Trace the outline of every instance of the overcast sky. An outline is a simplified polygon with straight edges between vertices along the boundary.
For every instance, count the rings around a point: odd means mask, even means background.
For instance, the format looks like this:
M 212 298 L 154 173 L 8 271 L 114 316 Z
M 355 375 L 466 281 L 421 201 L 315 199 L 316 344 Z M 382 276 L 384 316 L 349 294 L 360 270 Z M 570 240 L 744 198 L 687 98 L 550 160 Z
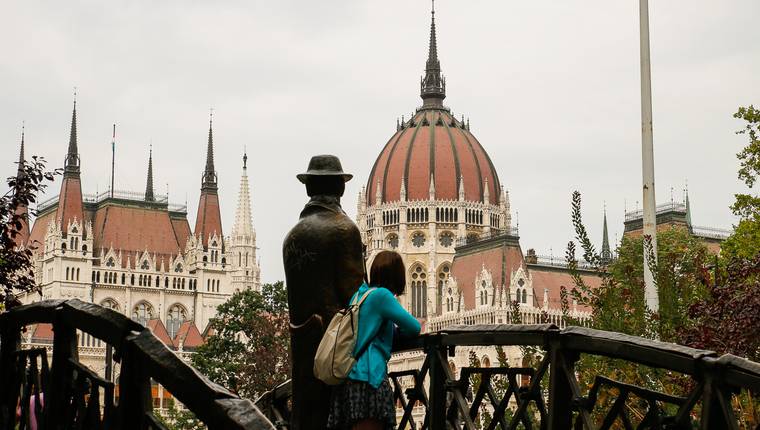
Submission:
M 1 178 L 14 174 L 22 120 L 26 120 L 26 154 L 44 155 L 53 167 L 62 166 L 68 140 L 73 86 L 78 87 L 79 144 L 84 193 L 106 190 L 109 181 L 111 124 L 117 122 L 116 189 L 144 191 L 149 143 L 153 143 L 156 191 L 178 204 L 188 200 L 188 219 L 194 225 L 205 154 L 209 107 L 214 107 L 215 156 L 225 234 L 232 230 L 244 147 L 248 149 L 254 223 L 258 234 L 263 281 L 282 280 L 281 242 L 307 198 L 296 177 L 314 153 L 335 153 L 356 178 L 347 185 L 344 207 L 355 218 L 357 195 L 378 153 L 395 130 L 396 118 L 420 105 L 419 82 L 427 52 L 430 2 L 422 0 L 280 1 L 201 2 L 197 1 L 50 2 L 28 1 L 6 2 L 0 15 L 0 106 Z M 490 154 L 501 180 L 510 192 L 513 216 L 518 210 L 522 248 L 560 256 L 572 234 L 569 213 L 570 195 L 576 189 L 583 193 L 585 219 L 595 240 L 601 242 L 602 208 L 606 200 L 612 240 L 622 234 L 624 205 L 633 210 L 641 199 L 638 2 L 634 0 L 499 0 L 437 1 L 439 57 L 447 80 L 447 106 L 471 119 L 471 129 Z M 651 30 L 656 191 L 658 202 L 670 202 L 672 187 L 677 201 L 687 180 L 695 225 L 729 228 L 735 221 L 728 208 L 735 193 L 745 189 L 736 178 L 737 154 L 747 139 L 733 133 L 743 125 L 731 117 L 739 105 L 760 104 L 760 1 L 651 0 Z M 59 192 L 60 179 L 50 188 L 48 195 Z

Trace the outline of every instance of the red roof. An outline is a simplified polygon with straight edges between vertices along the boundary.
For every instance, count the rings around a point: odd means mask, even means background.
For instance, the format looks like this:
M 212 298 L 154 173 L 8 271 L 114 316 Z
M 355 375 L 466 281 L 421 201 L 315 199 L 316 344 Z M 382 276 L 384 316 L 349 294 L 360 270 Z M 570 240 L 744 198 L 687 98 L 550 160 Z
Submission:
M 39 323 L 34 327 L 32 335 L 32 343 L 48 343 L 53 341 L 54 336 L 52 324 L 46 323 Z
M 174 346 L 178 348 L 181 343 L 184 349 L 192 349 L 196 348 L 204 343 L 204 340 L 195 324 L 191 321 L 184 321 L 180 327 L 174 339 Z
M 208 246 L 208 237 L 215 234 L 222 238 L 222 228 L 218 194 L 215 192 L 204 191 L 201 193 L 196 220 L 196 224 L 194 232 L 196 236 L 200 236 L 204 247 Z
M 160 319 L 156 318 L 148 320 L 147 326 L 156 337 L 163 342 L 166 346 L 170 347 L 174 347 L 172 340 L 169 336 L 168 332 L 163 323 Z
M 488 184 L 489 200 L 492 204 L 498 204 L 501 183 L 490 159 L 481 145 L 464 124 L 452 117 L 448 110 L 441 108 L 435 109 L 421 109 L 394 134 L 380 153 L 371 172 L 367 185 L 367 203 L 371 205 L 375 204 L 378 181 L 380 185 L 381 201 L 387 202 L 400 200 L 401 182 L 403 177 L 406 186 L 407 200 L 429 200 L 431 174 L 434 179 L 435 198 L 439 200 L 458 200 L 460 178 L 464 180 L 465 201 L 483 201 L 485 180 Z
M 75 219 L 82 223 L 84 219 L 83 212 L 83 206 L 81 186 L 81 182 L 78 176 L 71 176 L 67 177 L 65 174 L 61 187 L 61 191 L 59 197 L 59 205 L 56 212 L 56 221 L 61 225 L 61 229 L 65 231 L 69 223 Z

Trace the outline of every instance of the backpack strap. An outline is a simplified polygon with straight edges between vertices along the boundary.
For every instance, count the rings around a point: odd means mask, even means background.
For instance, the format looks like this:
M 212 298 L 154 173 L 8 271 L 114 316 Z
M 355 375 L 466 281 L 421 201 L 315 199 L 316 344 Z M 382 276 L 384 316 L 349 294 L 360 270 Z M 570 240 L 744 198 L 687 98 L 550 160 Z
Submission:
M 382 329 L 385 324 L 385 322 L 380 325 L 380 326 L 375 334 L 371 337 L 369 339 L 357 352 L 354 358 L 357 359 L 366 351 L 374 339 L 378 336 Z M 372 292 L 378 288 L 370 288 L 368 292 L 364 294 L 364 296 L 359 300 L 358 304 L 359 308 L 361 305 Z
M 372 292 L 378 288 L 374 287 L 369 288 L 369 289 L 360 299 L 358 293 L 354 296 L 350 304 L 350 306 L 357 305 L 357 306 L 361 306 L 361 305 Z M 357 302 L 358 299 L 358 304 Z

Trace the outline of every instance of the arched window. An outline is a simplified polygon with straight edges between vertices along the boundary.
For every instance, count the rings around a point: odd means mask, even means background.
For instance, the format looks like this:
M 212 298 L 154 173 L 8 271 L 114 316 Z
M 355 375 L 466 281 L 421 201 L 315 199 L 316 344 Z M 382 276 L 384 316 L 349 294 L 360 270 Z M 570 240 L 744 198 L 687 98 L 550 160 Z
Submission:
M 387 236 L 386 241 L 387 246 L 391 249 L 397 249 L 399 244 L 399 239 L 397 234 L 393 233 Z
M 436 299 L 436 311 L 439 315 L 442 310 L 442 304 L 444 288 L 448 280 L 450 273 L 450 267 L 448 263 L 444 263 L 439 269 L 438 274 L 437 286 Z
M 131 285 L 134 285 L 135 283 L 135 276 L 133 273 L 131 276 Z
M 67 246 L 65 242 L 64 241 L 61 245 L 61 249 L 62 253 L 64 253 L 65 254 Z
M 100 272 L 99 270 L 96 274 L 96 282 L 98 282 L 99 284 L 100 280 Z
M 426 273 L 420 265 L 418 265 L 412 270 L 411 279 L 411 312 L 415 317 L 422 318 L 426 317 L 427 307 L 427 286 Z
M 125 285 L 125 281 L 126 277 L 125 274 L 122 274 L 121 281 L 122 286 L 124 283 Z
M 166 327 L 169 334 L 169 337 L 173 339 L 176 335 L 181 325 L 186 319 L 186 310 L 182 305 L 176 304 L 170 307 L 167 314 L 166 323 Z
M 104 300 L 103 300 L 100 305 L 105 308 L 113 310 L 118 312 L 119 310 L 119 305 L 114 299 L 108 298 Z
M 165 277 L 164 286 L 165 288 L 169 288 L 168 287 L 169 278 L 167 277 Z
M 527 289 L 523 289 L 522 292 L 522 303 L 526 303 L 527 305 Z
M 153 319 L 154 315 L 153 307 L 149 303 L 142 301 L 133 308 L 132 317 L 133 320 L 143 325 L 147 325 L 148 320 Z
M 82 249 L 83 256 L 86 256 L 87 254 L 87 247 L 88 246 L 84 245 L 83 244 Z
M 76 270 L 76 280 L 79 281 L 80 270 L 78 267 Z
M 69 280 L 70 274 L 70 269 L 71 268 L 67 267 L 66 268 L 65 280 Z
M 521 297 L 521 289 L 519 288 L 517 288 L 515 292 L 515 300 L 517 303 L 521 303 L 522 302 Z
M 487 368 L 491 367 L 491 363 L 489 357 L 487 356 L 483 356 L 481 360 L 481 365 L 482 367 Z

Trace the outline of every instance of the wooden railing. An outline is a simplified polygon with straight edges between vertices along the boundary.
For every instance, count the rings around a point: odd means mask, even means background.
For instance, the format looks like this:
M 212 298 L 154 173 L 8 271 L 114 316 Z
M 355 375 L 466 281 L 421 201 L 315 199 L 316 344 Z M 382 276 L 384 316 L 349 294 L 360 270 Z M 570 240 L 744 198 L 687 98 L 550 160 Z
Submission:
M 642 429 L 740 429 L 739 421 L 733 407 L 738 392 L 760 393 L 760 364 L 732 355 L 718 356 L 713 352 L 621 334 L 580 327 L 560 328 L 549 325 L 487 325 L 455 326 L 408 341 L 395 347 L 394 352 L 420 350 L 424 357 L 421 367 L 388 374 L 400 414 L 398 429 L 475 429 L 485 404 L 492 418 L 482 429 L 607 429 L 611 428 Z M 673 395 L 613 380 L 605 375 L 596 375 L 593 381 L 580 381 L 576 366 L 581 354 L 607 357 L 683 375 L 690 378 L 685 395 Z M 449 365 L 448 356 L 453 356 L 456 349 L 475 346 L 528 346 L 538 349 L 538 365 L 534 367 L 464 367 L 458 377 Z M 264 411 L 271 416 L 287 417 L 287 389 L 280 388 L 264 395 L 270 408 Z M 422 423 L 414 422 L 415 408 L 425 408 Z M 641 414 L 637 417 L 628 416 L 633 403 Z M 470 384 L 472 375 L 480 377 L 477 389 Z M 498 393 L 494 388 L 496 378 L 501 378 L 501 388 Z M 287 423 L 280 422 L 278 428 L 287 429 Z
M 248 400 L 243 399 L 207 379 L 181 360 L 146 328 L 115 311 L 74 299 L 69 301 L 49 300 L 18 307 L 0 315 L 0 429 L 26 429 L 32 414 L 38 429 L 165 429 L 153 411 L 151 381 L 161 384 L 211 429 L 275 429 L 269 420 Z M 121 372 L 117 382 L 106 380 L 78 361 L 76 330 L 91 334 L 114 348 L 113 360 L 120 364 Z M 52 362 L 48 366 L 47 348 L 25 350 L 21 348 L 21 332 L 26 325 L 51 323 L 54 331 Z

